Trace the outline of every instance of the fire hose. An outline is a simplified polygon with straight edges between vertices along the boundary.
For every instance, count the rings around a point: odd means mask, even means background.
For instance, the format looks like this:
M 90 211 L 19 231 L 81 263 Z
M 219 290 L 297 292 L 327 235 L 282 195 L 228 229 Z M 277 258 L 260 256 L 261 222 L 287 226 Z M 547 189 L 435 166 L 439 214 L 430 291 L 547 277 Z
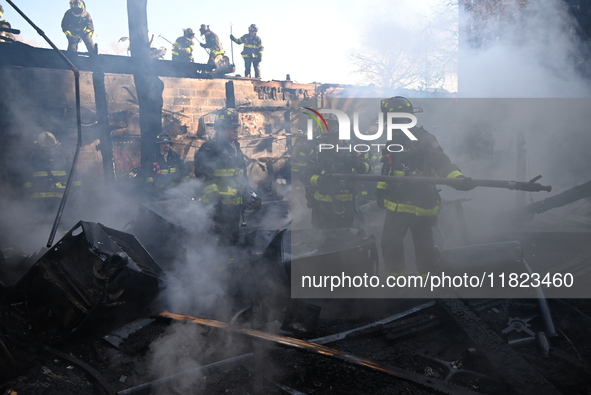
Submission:
M 397 183 L 444 185 L 460 188 L 487 187 L 533 192 L 545 191 L 550 192 L 552 188 L 551 186 L 543 185 L 536 182 L 541 176 L 536 177 L 527 182 L 483 179 L 461 178 L 425 177 L 377 175 L 359 174 L 339 174 L 335 173 L 321 176 L 343 180 L 360 181 L 371 181 Z

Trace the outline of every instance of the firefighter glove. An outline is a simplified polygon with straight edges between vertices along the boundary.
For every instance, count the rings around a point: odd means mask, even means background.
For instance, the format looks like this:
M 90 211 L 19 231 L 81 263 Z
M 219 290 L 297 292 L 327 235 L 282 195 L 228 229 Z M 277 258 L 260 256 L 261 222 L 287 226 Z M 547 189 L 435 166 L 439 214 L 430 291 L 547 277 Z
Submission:
M 235 38 L 231 33 L 230 38 L 231 40 L 235 42 L 236 42 L 236 39 Z
M 206 44 L 204 43 L 200 43 L 200 46 L 204 48 L 206 48 Z
M 458 176 L 454 179 L 461 180 L 463 181 L 458 185 L 454 186 L 455 189 L 459 191 L 468 191 L 474 189 L 475 187 L 474 183 L 472 179 L 463 175 Z
M 249 191 L 251 192 L 247 194 L 247 200 L 248 204 L 247 208 L 251 210 L 255 210 L 257 211 L 261 209 L 262 207 L 262 201 L 258 195 L 253 191 Z
M 248 208 L 251 210 L 255 210 L 257 211 L 261 209 L 262 207 L 262 203 L 261 199 L 257 199 L 252 199 L 250 203 Z

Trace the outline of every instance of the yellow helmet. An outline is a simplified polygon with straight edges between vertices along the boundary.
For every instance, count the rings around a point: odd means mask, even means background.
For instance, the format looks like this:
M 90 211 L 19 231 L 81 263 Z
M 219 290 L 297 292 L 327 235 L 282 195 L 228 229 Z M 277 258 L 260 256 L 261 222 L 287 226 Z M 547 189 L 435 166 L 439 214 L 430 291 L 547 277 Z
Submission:
M 37 141 L 34 143 L 41 147 L 48 148 L 54 147 L 60 144 L 56 137 L 51 133 L 49 132 L 43 132 L 39 134 Z
M 218 112 L 215 118 L 214 123 L 214 130 L 216 131 L 225 129 L 230 128 L 237 128 L 240 126 L 239 113 L 234 109 L 229 109 L 225 108 Z
M 396 96 L 391 98 L 385 99 L 381 101 L 381 112 L 400 112 L 413 113 L 413 106 L 409 100 L 401 96 Z

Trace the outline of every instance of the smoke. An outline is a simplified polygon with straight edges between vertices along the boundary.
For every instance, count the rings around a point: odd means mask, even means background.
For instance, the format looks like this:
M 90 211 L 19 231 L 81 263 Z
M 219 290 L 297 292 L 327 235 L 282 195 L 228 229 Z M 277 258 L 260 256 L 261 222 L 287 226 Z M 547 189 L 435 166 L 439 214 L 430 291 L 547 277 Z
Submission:
M 252 253 L 249 246 L 219 246 L 216 234 L 212 232 L 213 227 L 212 216 L 214 207 L 191 199 L 202 186 L 198 179 L 191 179 L 166 192 L 168 200 L 163 202 L 171 207 L 165 214 L 168 222 L 174 225 L 169 238 L 160 240 L 163 244 L 179 238 L 173 261 L 161 263 L 168 268 L 160 298 L 160 307 L 176 313 L 230 322 L 242 310 L 251 307 L 251 315 L 255 309 L 254 300 L 264 303 L 272 303 L 273 296 L 270 287 L 276 262 L 257 261 L 257 255 Z M 225 353 L 236 353 L 245 346 L 238 339 L 219 337 L 210 332 L 204 333 L 195 325 L 174 324 L 152 345 L 148 358 L 151 374 L 163 377 L 200 366 L 212 355 L 220 356 Z M 182 393 L 204 390 L 202 379 L 194 374 L 175 381 L 173 390 Z M 278 229 L 285 225 L 285 219 L 282 214 L 270 209 L 265 217 L 256 219 L 258 225 L 265 223 L 271 230 L 273 225 Z M 164 393 L 171 390 L 168 386 L 160 390 Z M 249 228 L 243 228 L 243 237 Z
M 361 82 L 392 89 L 408 88 L 423 91 L 443 88 L 462 97 L 588 97 L 590 92 L 588 80 L 589 68 L 585 59 L 588 55 L 588 47 L 580 38 L 580 30 L 567 5 L 561 0 L 541 1 L 488 1 L 482 0 L 459 5 L 455 2 L 402 2 L 382 4 L 374 2 L 372 7 L 364 11 L 367 22 L 362 28 L 361 47 L 352 50 L 350 59 Z
M 423 87 L 436 88 L 440 86 L 394 84 L 390 87 L 420 87 L 420 91 L 390 89 L 386 95 L 403 95 L 409 97 L 415 106 L 425 107 L 425 112 L 417 115 L 420 124 L 436 136 L 447 154 L 469 177 L 525 181 L 542 174 L 540 183 L 553 186 L 553 192 L 528 193 L 489 188 L 477 188 L 468 192 L 459 192 L 447 187 L 441 187 L 443 200 L 471 199 L 463 204 L 469 217 L 468 230 L 476 239 L 484 240 L 491 235 L 509 229 L 494 227 L 500 218 L 505 226 L 510 223 L 511 211 L 519 206 L 546 198 L 588 180 L 591 161 L 586 151 L 589 142 L 587 100 L 590 94 L 587 44 L 580 39 L 580 30 L 565 1 L 553 0 L 543 2 L 527 1 L 476 1 L 459 7 L 459 21 L 457 5 L 440 6 L 440 12 L 422 14 L 422 24 L 442 33 L 434 36 L 443 39 L 431 44 L 431 48 L 457 60 L 458 92 L 453 96 L 466 99 L 433 100 L 419 99 L 429 96 Z M 422 81 L 434 80 L 426 71 L 436 65 L 426 57 L 419 36 L 423 31 L 412 24 L 413 18 L 388 25 L 377 16 L 366 29 L 368 47 L 377 61 L 389 51 L 399 51 L 391 63 L 400 62 L 391 69 L 404 69 L 410 58 L 415 77 L 420 77 Z M 549 221 L 541 228 L 535 221 L 551 215 L 546 213 L 536 217 L 533 222 L 523 221 L 509 230 L 525 228 L 538 230 L 565 227 L 574 208 L 565 207 L 565 215 L 556 216 L 562 223 Z M 446 229 L 458 228 L 458 219 L 452 205 L 443 208 L 440 222 L 450 222 Z M 446 33 L 441 21 L 448 21 L 448 28 L 456 28 L 456 40 Z M 410 15 L 402 8 L 384 15 L 398 15 L 399 19 Z M 459 238 L 450 237 L 447 241 L 462 244 Z M 406 76 L 398 73 L 395 78 L 403 80 Z M 447 74 L 442 67 L 439 75 Z M 588 211 L 583 207 L 579 213 Z
M 483 6 L 468 13 L 463 12 L 460 34 L 464 33 L 459 60 L 459 96 L 478 98 L 531 98 L 527 99 L 502 99 L 474 100 L 456 120 L 457 130 L 447 129 L 444 136 L 440 136 L 452 150 L 455 161 L 464 162 L 464 171 L 473 177 L 527 180 L 538 175 L 544 176 L 539 182 L 553 186 L 553 193 L 528 193 L 486 189 L 477 189 L 468 193 L 474 200 L 465 205 L 477 213 L 470 225 L 471 229 L 492 231 L 494 212 L 506 217 L 516 207 L 546 198 L 588 180 L 590 161 L 585 149 L 589 141 L 588 97 L 591 93 L 585 59 L 588 53 L 587 45 L 579 39 L 577 24 L 564 2 L 558 0 L 523 4 L 506 2 L 505 8 L 487 9 Z M 494 142 L 493 158 L 466 160 L 466 148 L 462 151 L 459 143 L 479 134 L 490 136 Z M 552 215 L 548 213 L 536 217 L 533 222 L 525 221 L 518 225 L 534 230 L 553 230 L 564 226 L 567 215 L 558 217 L 541 228 L 536 220 Z M 521 160 L 527 168 L 519 171 Z M 507 217 L 504 225 L 512 222 Z
M 148 357 L 150 361 L 150 372 L 157 372 L 157 377 L 166 377 L 181 372 L 199 367 L 198 359 L 203 351 L 203 345 L 206 343 L 203 338 L 203 330 L 195 325 L 178 323 L 173 323 L 167 328 L 166 332 L 153 342 L 151 343 Z M 184 375 L 170 383 L 154 388 L 154 393 L 159 394 L 182 393 L 196 393 L 201 391 L 205 388 L 204 379 L 201 375 L 194 374 L 192 375 Z
M 577 34 L 577 23 L 569 13 L 565 3 L 557 0 L 543 2 L 531 1 L 523 5 L 511 2 L 504 8 L 486 9 L 487 2 L 477 3 L 470 14 L 462 8 L 460 29 L 461 43 L 459 76 L 460 84 L 459 94 L 463 97 L 588 97 L 590 93 L 589 82 L 582 78 L 585 47 Z
M 147 356 L 152 377 L 167 377 L 200 367 L 206 361 L 211 361 L 215 356 L 215 361 L 219 359 L 221 349 L 239 351 L 241 347 L 234 338 L 217 336 L 209 329 L 190 323 L 175 322 L 171 324 L 161 336 L 150 344 L 150 349 Z M 167 394 L 206 393 L 206 378 L 203 374 L 193 373 L 176 376 L 174 380 L 167 381 L 159 385 L 155 385 L 151 390 L 153 394 Z
M 574 205 L 589 204 L 584 201 L 529 218 L 515 217 L 514 209 L 522 205 L 544 199 L 588 180 L 590 161 L 585 148 L 589 142 L 588 126 L 590 121 L 588 112 L 590 88 L 585 58 L 588 54 L 587 45 L 578 37 L 577 24 L 563 1 L 533 2 L 495 10 L 474 9 L 468 14 L 462 8 L 460 34 L 464 34 L 459 59 L 459 97 L 492 99 L 472 99 L 459 106 L 465 108 L 447 126 L 440 129 L 437 135 L 454 161 L 458 162 L 466 174 L 475 178 L 516 179 L 523 182 L 538 175 L 544 176 L 538 182 L 554 187 L 551 193 L 542 192 L 530 193 L 480 188 L 462 194 L 446 188 L 444 194 L 448 199 L 468 197 L 474 200 L 464 203 L 468 220 L 468 229 L 474 240 L 485 240 L 492 235 L 517 230 L 548 231 L 589 228 L 572 216 Z M 494 144 L 492 157 L 470 157 L 470 148 L 466 143 L 470 138 L 487 136 Z M 445 124 L 450 118 L 442 111 L 433 110 L 439 106 L 429 106 Z M 457 224 L 454 210 L 444 209 L 442 216 L 447 214 L 450 222 Z M 584 207 L 578 211 L 581 215 L 588 211 Z M 518 172 L 520 166 L 526 168 Z

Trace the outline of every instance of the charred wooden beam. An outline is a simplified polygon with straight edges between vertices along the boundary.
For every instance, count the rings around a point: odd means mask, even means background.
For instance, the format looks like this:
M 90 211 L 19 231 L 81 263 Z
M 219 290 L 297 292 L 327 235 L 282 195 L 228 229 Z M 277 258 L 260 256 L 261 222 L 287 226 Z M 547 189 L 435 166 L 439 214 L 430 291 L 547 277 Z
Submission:
M 141 147 L 141 159 L 142 169 L 146 166 L 150 159 L 156 152 L 157 147 L 155 143 L 156 137 L 162 133 L 162 116 L 164 83 L 159 79 L 151 69 L 147 19 L 147 0 L 128 0 L 127 4 L 131 55 L 135 60 L 133 74 L 138 97 L 140 118 L 140 128 L 142 136 Z
M 558 208 L 581 199 L 591 197 L 591 180 L 587 181 L 587 182 L 566 190 L 559 194 L 528 205 L 523 210 L 529 214 L 539 214 L 554 208 Z
M 474 342 L 475 346 L 497 371 L 498 375 L 517 393 L 526 395 L 553 394 L 559 395 L 561 392 L 543 376 L 539 373 L 521 356 L 515 351 L 474 312 L 460 299 L 441 299 L 440 304 L 456 322 L 462 331 Z
M 94 70 L 92 76 L 95 98 L 96 110 L 98 118 L 98 123 L 101 133 L 100 143 L 99 146 L 101 153 L 103 165 L 103 173 L 104 179 L 107 184 L 112 184 L 115 178 L 115 174 L 113 152 L 111 138 L 111 131 L 109 119 L 106 88 L 105 83 L 105 76 L 102 57 L 95 54 Z
M 165 312 L 163 312 L 158 315 L 172 320 L 192 322 L 201 325 L 225 330 L 246 335 L 258 339 L 272 342 L 299 350 L 336 359 L 364 368 L 389 375 L 399 379 L 414 383 L 423 387 L 438 391 L 447 394 L 474 394 L 476 393 L 466 388 L 461 387 L 430 377 L 426 377 L 419 374 L 396 367 L 388 366 L 344 352 L 318 344 L 295 338 L 282 336 L 253 329 L 235 327 L 227 323 L 219 321 Z
M 33 47 L 16 40 L 12 45 L 0 45 L 0 66 L 32 67 L 44 69 L 70 69 L 61 61 L 55 57 L 55 53 L 50 49 Z M 165 77 L 190 78 L 212 78 L 205 72 L 213 70 L 213 66 L 207 64 L 184 62 L 175 62 L 168 60 L 147 59 L 145 63 L 149 63 L 150 69 L 155 75 Z M 101 54 L 101 60 L 105 73 L 126 74 L 133 74 L 135 67 L 135 60 L 128 56 Z M 96 59 L 85 54 L 60 51 L 66 57 L 81 71 L 92 71 Z
M 363 331 L 366 331 L 372 328 L 378 328 L 414 313 L 435 305 L 434 300 L 426 303 L 395 314 L 378 321 L 356 328 L 335 334 L 311 340 L 312 343 L 321 344 L 327 344 L 334 341 L 341 340 L 347 337 Z

